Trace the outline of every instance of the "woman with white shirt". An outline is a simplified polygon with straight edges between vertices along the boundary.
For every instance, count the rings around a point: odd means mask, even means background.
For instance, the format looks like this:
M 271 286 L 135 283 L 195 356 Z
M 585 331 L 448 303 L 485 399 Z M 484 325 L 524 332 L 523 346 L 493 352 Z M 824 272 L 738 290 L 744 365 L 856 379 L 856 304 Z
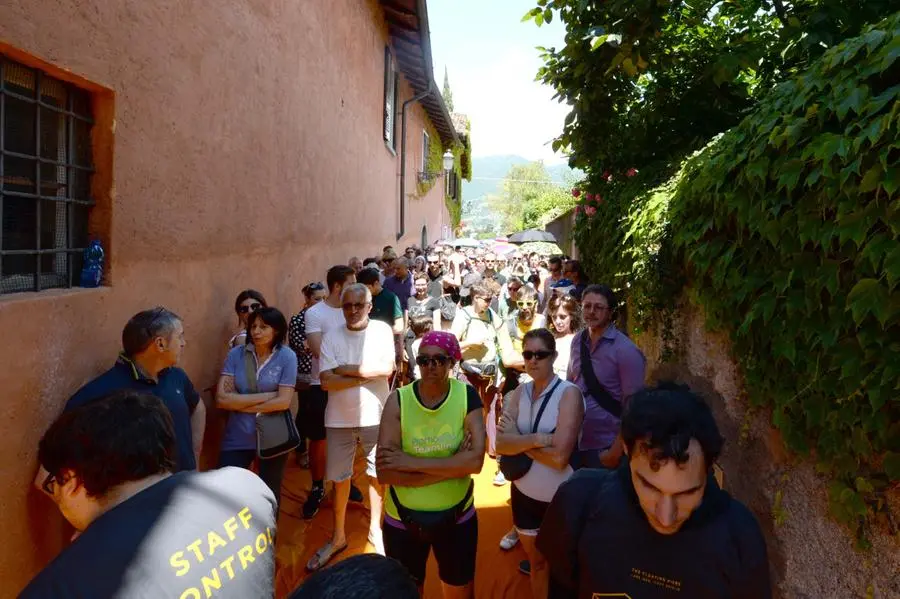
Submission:
M 569 295 L 554 294 L 548 304 L 548 327 L 555 337 L 557 355 L 553 364 L 553 371 L 561 378 L 567 378 L 567 370 L 571 353 L 572 341 L 576 333 L 583 328 L 583 322 L 580 304 L 575 298 Z
M 511 496 L 513 521 L 530 562 L 530 573 L 532 592 L 535 599 L 547 598 L 549 578 L 546 561 L 536 548 L 535 541 L 547 508 L 557 489 L 573 472 L 569 462 L 582 426 L 584 410 L 582 394 L 575 385 L 561 379 L 555 374 L 553 366 L 557 353 L 555 336 L 545 328 L 526 332 L 523 343 L 523 355 L 526 372 L 532 380 L 519 386 L 505 403 L 497 435 L 497 452 L 503 456 L 515 456 L 516 461 L 522 460 L 521 453 L 532 460 L 524 475 L 513 477 Z

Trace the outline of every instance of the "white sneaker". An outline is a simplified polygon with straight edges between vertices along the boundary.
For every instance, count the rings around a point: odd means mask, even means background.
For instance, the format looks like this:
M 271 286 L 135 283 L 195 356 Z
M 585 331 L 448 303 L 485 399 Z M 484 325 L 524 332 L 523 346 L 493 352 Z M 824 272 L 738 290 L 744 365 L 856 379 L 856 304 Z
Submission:
M 506 485 L 508 482 L 505 477 L 502 471 L 498 470 L 493 480 L 493 485 L 498 487 Z
M 519 536 L 517 530 L 513 528 L 502 538 L 499 544 L 501 549 L 505 551 L 508 551 L 514 548 L 519 542 Z
M 368 538 L 368 542 L 373 546 L 375 553 L 382 556 L 386 556 L 385 552 L 382 532 L 380 530 L 377 534 L 373 534 L 370 530 Z

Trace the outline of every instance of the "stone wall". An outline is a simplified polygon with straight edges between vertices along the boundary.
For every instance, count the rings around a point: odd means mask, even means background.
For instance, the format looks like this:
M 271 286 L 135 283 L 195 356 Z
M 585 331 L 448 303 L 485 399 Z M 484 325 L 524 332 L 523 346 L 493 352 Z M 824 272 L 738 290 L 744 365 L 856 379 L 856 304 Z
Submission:
M 760 521 L 767 539 L 776 599 L 900 599 L 900 537 L 886 524 L 871 533 L 872 549 L 865 553 L 856 550 L 850 532 L 827 515 L 827 479 L 817 474 L 812 460 L 789 454 L 773 425 L 768 411 L 749 408 L 739 370 L 730 354 L 730 345 L 726 335 L 705 330 L 703 313 L 696 307 L 684 302 L 674 322 L 674 343 L 664 349 L 661 331 L 652 331 L 637 336 L 635 340 L 647 356 L 649 380 L 673 379 L 686 383 L 704 395 L 712 406 L 726 440 L 725 451 L 720 461 L 725 473 L 725 487 L 734 496 L 748 505 Z M 893 513 L 900 516 L 900 493 L 895 492 L 889 500 Z

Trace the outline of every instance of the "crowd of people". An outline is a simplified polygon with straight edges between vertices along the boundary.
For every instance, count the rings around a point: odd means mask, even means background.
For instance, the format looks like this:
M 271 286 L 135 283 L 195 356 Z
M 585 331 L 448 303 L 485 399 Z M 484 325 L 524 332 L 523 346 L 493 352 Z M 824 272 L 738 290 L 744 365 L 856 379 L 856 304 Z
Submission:
M 75 392 L 39 444 L 36 487 L 51 498 L 75 530 L 71 544 L 26 587 L 20 597 L 151 598 L 272 597 L 282 478 L 290 456 L 310 471 L 311 485 L 298 517 L 315 519 L 330 487 L 333 517 L 330 540 L 311 554 L 305 567 L 313 574 L 292 597 L 381 597 L 374 584 L 403 596 L 422 594 L 428 557 L 434 553 L 444 598 L 473 598 L 479 533 L 473 476 L 493 460 L 495 486 L 509 486 L 513 528 L 495 542 L 507 552 L 520 543 L 528 559 L 520 563 L 535 599 L 606 596 L 764 599 L 771 596 L 766 546 L 751 512 L 721 489 L 710 473 L 724 443 L 708 406 L 690 389 L 670 383 L 645 388 L 645 356 L 617 325 L 617 296 L 608 286 L 590 283 L 580 263 L 564 256 L 506 255 L 445 245 L 397 252 L 388 246 L 375 258 L 352 257 L 301 289 L 302 308 L 289 318 L 254 289 L 241 290 L 233 304 L 237 322 L 215 390 L 215 406 L 228 415 L 215 469 L 198 473 L 206 420 L 204 403 L 179 362 L 185 343 L 183 323 L 174 312 L 161 307 L 137 313 L 123 328 L 121 353 L 109 370 Z M 364 464 L 370 518 L 367 538 L 377 556 L 327 565 L 347 547 L 347 506 L 367 499 L 353 483 L 355 466 Z

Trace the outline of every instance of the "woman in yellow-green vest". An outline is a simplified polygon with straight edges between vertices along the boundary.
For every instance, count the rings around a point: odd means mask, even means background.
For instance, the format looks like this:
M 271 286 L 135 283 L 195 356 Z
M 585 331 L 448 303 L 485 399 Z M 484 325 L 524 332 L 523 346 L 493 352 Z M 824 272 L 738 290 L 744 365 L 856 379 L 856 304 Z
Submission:
M 429 552 L 434 551 L 445 598 L 474 598 L 474 580 L 478 527 L 474 504 L 472 475 L 480 472 L 484 461 L 485 433 L 481 400 L 474 388 L 451 377 L 451 372 L 461 357 L 459 342 L 452 333 L 434 330 L 423 337 L 416 358 L 422 378 L 391 393 L 383 409 L 377 453 L 377 472 L 379 481 L 386 485 L 383 534 L 386 555 L 403 563 L 422 589 Z

